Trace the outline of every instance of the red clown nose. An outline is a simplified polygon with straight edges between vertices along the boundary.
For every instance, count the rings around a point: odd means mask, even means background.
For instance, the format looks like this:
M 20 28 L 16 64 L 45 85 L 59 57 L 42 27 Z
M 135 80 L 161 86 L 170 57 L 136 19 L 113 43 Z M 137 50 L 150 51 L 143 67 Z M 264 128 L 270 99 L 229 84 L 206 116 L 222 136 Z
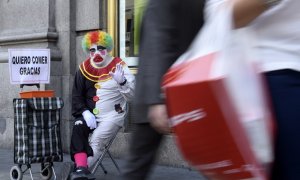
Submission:
M 97 62 L 102 62 L 103 60 L 103 58 L 98 54 L 96 54 L 93 59 L 94 62 L 99 63 Z

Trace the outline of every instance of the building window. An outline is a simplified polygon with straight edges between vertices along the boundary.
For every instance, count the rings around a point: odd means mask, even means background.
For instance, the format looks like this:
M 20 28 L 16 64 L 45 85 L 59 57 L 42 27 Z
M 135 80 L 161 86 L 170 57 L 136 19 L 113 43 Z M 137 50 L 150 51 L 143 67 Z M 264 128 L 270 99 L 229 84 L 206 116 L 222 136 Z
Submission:
M 139 54 L 138 49 L 139 51 L 139 40 L 140 26 L 142 17 L 146 4 L 146 0 L 120 0 L 119 2 L 120 16 L 119 20 L 120 20 L 119 28 L 120 46 L 120 57 L 125 60 L 128 65 L 131 66 L 137 66 L 137 58 Z

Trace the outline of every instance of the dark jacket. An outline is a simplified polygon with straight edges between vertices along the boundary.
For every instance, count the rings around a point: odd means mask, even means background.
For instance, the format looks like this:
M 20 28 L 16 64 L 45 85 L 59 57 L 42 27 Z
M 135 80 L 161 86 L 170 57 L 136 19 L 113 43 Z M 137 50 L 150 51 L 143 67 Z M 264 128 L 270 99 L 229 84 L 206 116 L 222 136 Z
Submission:
M 133 122 L 140 123 L 148 122 L 147 117 L 147 109 L 149 105 L 164 103 L 164 99 L 161 96 L 161 83 L 162 77 L 168 69 L 182 53 L 186 51 L 195 36 L 199 31 L 204 22 L 203 18 L 204 0 L 150 0 L 145 13 L 142 24 L 139 60 L 139 64 L 137 78 L 134 103 L 135 118 Z

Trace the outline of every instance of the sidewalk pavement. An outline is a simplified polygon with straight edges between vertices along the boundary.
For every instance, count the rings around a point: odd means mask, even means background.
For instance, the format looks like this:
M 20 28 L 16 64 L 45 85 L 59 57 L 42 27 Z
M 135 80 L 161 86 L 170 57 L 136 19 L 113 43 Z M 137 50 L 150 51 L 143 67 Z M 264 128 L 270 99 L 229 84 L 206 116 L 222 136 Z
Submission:
M 205 178 L 195 171 L 185 168 L 178 168 L 156 165 L 153 170 L 148 180 L 205 180 Z M 0 180 L 10 180 L 10 169 L 15 165 L 13 161 L 13 149 L 0 149 Z M 113 163 L 109 157 L 103 159 L 102 163 L 108 172 L 105 175 L 100 166 L 96 172 L 95 176 L 97 177 L 97 180 L 116 180 L 119 174 L 116 168 Z M 64 176 L 64 171 L 65 173 L 67 168 L 66 164 L 70 165 L 70 158 L 69 154 L 64 154 L 64 162 L 55 162 L 54 167 L 57 180 L 61 180 L 65 179 Z M 34 163 L 32 166 L 32 171 L 34 180 L 39 180 L 41 179 L 39 175 L 40 164 Z M 28 169 L 23 176 L 23 180 L 31 180 L 30 175 Z M 117 162 L 121 169 L 124 164 L 124 160 L 120 159 L 116 159 Z M 23 171 L 25 167 L 22 166 Z

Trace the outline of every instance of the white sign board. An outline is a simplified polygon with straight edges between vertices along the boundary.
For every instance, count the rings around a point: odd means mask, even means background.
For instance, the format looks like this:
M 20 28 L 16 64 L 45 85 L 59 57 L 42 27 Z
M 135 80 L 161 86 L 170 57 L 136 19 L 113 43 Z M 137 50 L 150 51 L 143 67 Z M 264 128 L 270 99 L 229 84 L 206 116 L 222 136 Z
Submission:
M 49 83 L 50 77 L 50 49 L 8 49 L 9 59 L 10 80 L 11 84 L 44 84 Z

